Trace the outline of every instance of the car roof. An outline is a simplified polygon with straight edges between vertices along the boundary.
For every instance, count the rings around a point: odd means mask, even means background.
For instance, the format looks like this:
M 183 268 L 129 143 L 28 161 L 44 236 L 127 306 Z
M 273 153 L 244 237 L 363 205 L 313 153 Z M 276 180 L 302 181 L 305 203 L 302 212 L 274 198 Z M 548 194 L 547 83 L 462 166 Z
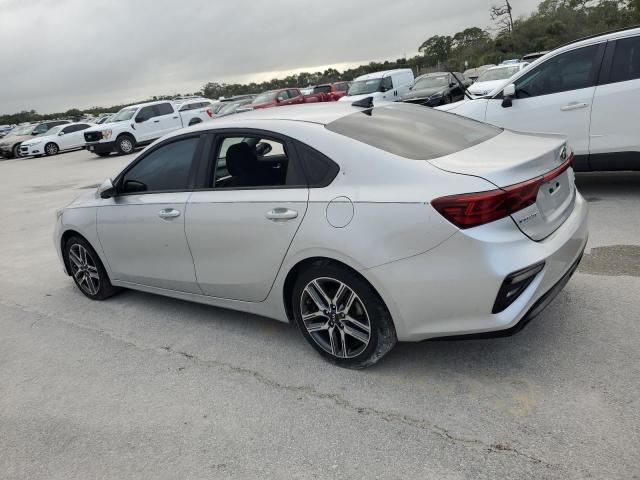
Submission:
M 410 73 L 408 72 L 414 73 L 411 69 L 406 68 L 404 69 L 395 69 L 383 71 L 375 72 L 359 76 L 354 80 L 366 80 L 382 78 L 386 76 L 390 75 L 394 73 Z
M 604 32 L 580 38 L 559 46 L 551 51 L 552 52 L 564 47 L 567 47 L 582 43 L 586 45 L 594 43 L 598 43 L 603 40 L 613 40 L 629 36 L 640 35 L 640 25 L 636 25 L 614 30 L 608 32 Z

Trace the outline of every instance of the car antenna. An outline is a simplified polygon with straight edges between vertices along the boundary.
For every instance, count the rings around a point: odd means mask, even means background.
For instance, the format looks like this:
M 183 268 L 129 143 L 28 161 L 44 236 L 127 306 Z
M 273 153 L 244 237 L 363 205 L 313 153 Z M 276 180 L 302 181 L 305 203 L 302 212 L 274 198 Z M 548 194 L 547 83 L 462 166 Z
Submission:
M 370 96 L 357 101 L 354 101 L 351 105 L 355 107 L 359 107 L 368 109 L 373 108 L 374 105 L 372 96 Z
M 448 72 L 454 77 L 462 89 L 465 96 L 471 100 L 473 100 L 473 98 L 468 92 L 468 87 L 464 85 L 454 72 L 450 72 L 452 71 Z

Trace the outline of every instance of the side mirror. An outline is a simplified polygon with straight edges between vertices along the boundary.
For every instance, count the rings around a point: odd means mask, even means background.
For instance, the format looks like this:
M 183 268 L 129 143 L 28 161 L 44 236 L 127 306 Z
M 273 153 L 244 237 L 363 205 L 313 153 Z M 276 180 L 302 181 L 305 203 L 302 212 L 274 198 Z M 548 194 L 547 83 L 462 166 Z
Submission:
M 65 133 L 64 131 L 60 131 L 58 134 L 58 136 L 62 136 L 66 134 Z
M 111 179 L 106 179 L 98 188 L 98 194 L 101 198 L 106 199 L 111 198 L 117 195 L 117 191 L 113 184 Z
M 127 180 L 124 184 L 122 190 L 123 193 L 136 193 L 143 192 L 147 191 L 147 187 L 144 183 L 133 180 Z
M 265 142 L 261 142 L 256 145 L 256 152 L 258 156 L 264 156 L 266 155 L 272 151 L 272 146 L 269 144 Z
M 502 107 L 504 108 L 508 108 L 512 107 L 513 101 L 513 97 L 514 99 L 516 91 L 515 86 L 515 84 L 509 84 L 504 88 L 503 92 L 503 96 Z

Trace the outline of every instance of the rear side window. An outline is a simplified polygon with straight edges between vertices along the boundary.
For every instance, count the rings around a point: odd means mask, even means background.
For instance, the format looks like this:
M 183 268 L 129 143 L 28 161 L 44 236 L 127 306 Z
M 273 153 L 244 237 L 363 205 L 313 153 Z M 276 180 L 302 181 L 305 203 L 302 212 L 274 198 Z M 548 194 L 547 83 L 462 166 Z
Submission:
M 611 72 L 609 82 L 618 82 L 636 79 L 640 78 L 640 36 L 633 37 L 619 40 L 616 43 Z
M 159 104 L 155 107 L 157 107 L 158 115 L 169 115 L 175 112 L 171 104 L 167 103 L 161 103 L 163 104 Z
M 324 187 L 330 184 L 335 178 L 339 172 L 339 168 L 337 164 L 324 155 L 312 148 L 302 143 L 297 143 L 296 148 L 308 182 L 310 187 Z
M 372 108 L 348 115 L 326 125 L 326 129 L 402 157 L 419 160 L 427 160 L 454 153 L 491 139 L 501 133 L 501 129 L 455 115 L 415 105 L 403 104 Z

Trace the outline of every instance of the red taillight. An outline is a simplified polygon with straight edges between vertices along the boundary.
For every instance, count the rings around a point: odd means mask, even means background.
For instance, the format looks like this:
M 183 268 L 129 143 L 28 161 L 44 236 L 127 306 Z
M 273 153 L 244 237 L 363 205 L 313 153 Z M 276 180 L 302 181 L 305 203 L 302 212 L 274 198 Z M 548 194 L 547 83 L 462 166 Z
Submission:
M 535 203 L 540 187 L 563 173 L 570 168 L 574 158 L 572 153 L 569 158 L 562 165 L 542 176 L 503 188 L 489 191 L 448 196 L 436 199 L 431 202 L 432 206 L 450 222 L 462 229 L 474 227 L 506 217 Z
M 211 109 L 206 109 L 206 112 L 209 116 L 211 119 L 213 116 L 213 110 Z

